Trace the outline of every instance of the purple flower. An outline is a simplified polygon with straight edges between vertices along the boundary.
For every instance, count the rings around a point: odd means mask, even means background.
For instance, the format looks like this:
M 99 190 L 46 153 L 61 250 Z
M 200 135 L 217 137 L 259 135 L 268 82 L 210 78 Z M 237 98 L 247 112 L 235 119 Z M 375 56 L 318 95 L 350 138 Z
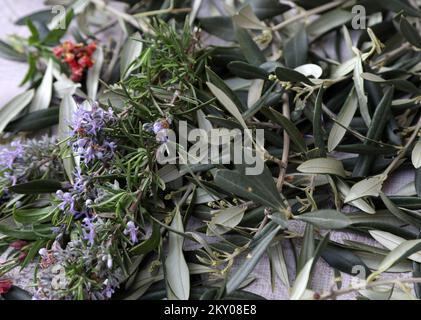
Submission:
M 86 187 L 88 182 L 82 174 L 80 167 L 77 167 L 73 174 L 74 180 L 73 187 L 72 185 L 72 190 L 78 193 L 83 193 L 86 191 Z
M 138 231 L 138 227 L 136 227 L 133 221 L 129 221 L 126 226 L 125 230 L 122 232 L 126 235 L 130 235 L 131 242 L 134 244 L 136 244 L 138 241 L 137 235 Z
M 65 192 L 61 191 L 63 190 L 58 190 L 56 193 L 57 198 L 62 201 L 58 206 L 60 210 L 65 211 L 65 210 L 67 206 L 69 207 L 69 211 L 73 214 L 77 213 L 75 209 L 75 200 L 71 193 Z
M 20 141 L 18 140 L 19 141 L 14 141 L 10 144 L 11 148 L 2 148 L 0 151 L 0 166 L 6 167 L 10 169 L 12 169 L 12 167 L 17 158 L 22 157 L 24 152 L 24 148 Z
M 115 291 L 115 290 L 111 285 L 107 278 L 104 282 L 105 287 L 102 292 L 102 293 L 106 298 L 110 299 L 114 293 Z
M 95 227 L 93 223 L 92 224 L 93 219 L 87 218 L 85 218 L 83 219 L 84 225 L 83 224 L 84 229 L 83 231 L 84 235 L 84 239 L 87 240 L 92 245 L 94 244 L 95 232 Z

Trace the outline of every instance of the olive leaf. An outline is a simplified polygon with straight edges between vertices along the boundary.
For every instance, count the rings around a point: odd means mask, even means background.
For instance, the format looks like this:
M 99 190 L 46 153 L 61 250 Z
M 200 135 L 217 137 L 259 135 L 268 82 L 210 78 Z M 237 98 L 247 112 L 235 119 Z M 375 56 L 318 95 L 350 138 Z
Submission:
M 267 253 L 269 257 L 272 266 L 276 274 L 285 286 L 288 288 L 290 287 L 290 283 L 288 273 L 288 271 L 284 255 L 283 249 L 281 243 L 278 243 L 268 248 Z
M 256 202 L 282 212 L 285 206 L 284 205 L 277 189 L 269 169 L 266 166 L 262 174 L 256 176 L 246 175 L 238 170 L 220 169 L 216 171 L 214 178 L 215 184 L 222 189 L 237 195 Z
M 294 217 L 295 219 L 304 221 L 312 224 L 320 228 L 325 229 L 343 229 L 351 225 L 352 221 L 348 217 L 342 213 L 336 210 L 324 209 L 302 214 Z
M 370 126 L 371 121 L 371 117 L 368 108 L 368 100 L 365 94 L 364 89 L 364 81 L 361 75 L 363 72 L 362 60 L 360 51 L 358 53 L 354 70 L 353 78 L 355 87 L 355 91 L 357 95 L 358 99 L 358 103 L 360 112 L 363 119 L 367 126 Z
M 216 232 L 218 234 L 223 234 L 229 231 L 240 223 L 243 218 L 246 207 L 242 206 L 236 206 L 228 208 L 217 210 L 211 212 L 212 218 L 209 223 L 210 227 L 207 232 L 208 235 L 212 235 Z
M 378 242 L 385 247 L 390 250 L 393 251 L 397 248 L 402 244 L 406 242 L 405 238 L 400 237 L 388 232 L 377 230 L 370 230 L 369 232 L 372 237 Z M 408 259 L 421 263 L 421 253 L 417 252 L 421 250 L 417 250 L 417 251 L 408 255 Z
M 69 92 L 68 94 L 65 94 L 60 105 L 59 121 L 58 132 L 58 136 L 59 140 L 63 141 L 67 139 L 71 135 L 70 122 L 73 117 L 74 113 L 77 109 L 76 103 Z M 65 172 L 70 181 L 73 181 L 73 175 L 76 164 L 74 156 L 72 150 L 67 146 L 63 143 L 60 144 L 61 156 Z
M 229 279 L 226 285 L 226 290 L 227 294 L 229 294 L 236 290 L 246 278 L 253 270 L 256 265 L 259 261 L 261 257 L 266 250 L 281 227 L 278 226 L 272 230 L 269 225 L 265 228 L 269 231 L 262 236 L 261 236 L 255 247 L 250 251 L 245 260 L 241 265 Z M 262 230 L 262 232 L 266 230 Z
M 253 29 L 262 30 L 267 29 L 267 28 L 258 18 L 253 11 L 252 7 L 248 4 L 247 4 L 239 10 L 239 12 L 235 14 L 232 18 L 234 23 L 243 28 L 249 29 Z
M 368 202 L 361 198 L 357 199 L 349 202 L 349 204 L 367 213 L 373 214 L 377 212 L 376 211 Z M 351 188 L 343 181 L 337 177 L 336 181 L 336 185 L 339 191 L 344 198 L 349 194 Z
M 98 47 L 95 51 L 92 57 L 95 62 L 93 66 L 93 67 L 88 70 L 86 84 L 88 97 L 94 101 L 96 100 L 96 99 L 98 88 L 100 74 L 104 59 L 103 51 L 102 47 Z
M 25 92 L 15 97 L 11 100 L 4 106 L 0 110 L 0 133 L 2 133 L 10 121 L 12 121 L 31 101 L 34 96 L 34 90 L 32 89 Z
M 166 280 L 170 289 L 174 295 L 174 298 L 181 300 L 188 300 L 190 293 L 190 274 L 183 252 L 183 243 L 184 241 L 182 236 L 174 232 L 170 232 L 168 241 L 169 245 L 168 252 L 165 262 Z M 184 232 L 184 230 L 180 212 L 178 208 L 176 208 L 175 215 L 171 224 L 171 227 L 179 232 Z
M 413 45 L 418 48 L 421 48 L 421 36 L 420 36 L 418 31 L 410 24 L 406 18 L 402 17 L 401 18 L 399 27 L 400 31 L 407 41 Z
M 354 117 L 358 104 L 358 100 L 354 89 L 352 89 L 347 98 L 340 112 L 337 117 L 337 120 L 341 125 L 337 123 L 334 124 L 329 134 L 328 141 L 328 151 L 330 152 L 334 150 L 338 145 L 341 141 L 346 133 L 346 127 L 349 127 L 350 123 Z
M 415 145 L 412 151 L 411 156 L 412 164 L 414 165 L 415 169 L 419 169 L 421 166 L 421 139 L 419 139 L 417 143 Z
M 293 142 L 294 142 L 301 152 L 306 153 L 307 151 L 307 147 L 302 135 L 295 125 L 287 118 L 282 114 L 275 110 L 271 108 L 269 110 L 273 116 L 273 120 L 282 126 L 283 128 L 288 134 Z
M 31 112 L 33 112 L 44 109 L 48 108 L 50 104 L 52 96 L 53 66 L 53 59 L 48 60 L 47 68 L 44 74 L 43 79 L 41 83 L 37 89 L 34 97 L 29 108 Z
M 388 254 L 380 264 L 375 274 L 379 274 L 385 272 L 396 264 L 403 260 L 420 251 L 421 251 L 421 240 L 409 240 L 401 243 Z
M 134 64 L 136 60 L 141 54 L 143 49 L 143 45 L 142 38 L 140 33 L 136 32 L 128 39 L 122 50 L 121 54 L 120 71 L 120 75 L 121 79 L 125 79 L 133 70 L 136 66 Z
M 307 34 L 305 29 L 302 24 L 298 29 L 298 30 L 291 38 L 286 41 L 283 49 L 285 60 L 286 66 L 289 68 L 295 68 L 305 64 L 307 60 L 308 48 L 307 38 Z
M 308 160 L 297 167 L 297 170 L 303 173 L 314 174 L 331 174 L 336 175 L 341 177 L 345 177 L 346 175 L 343 165 L 341 161 L 333 158 L 317 158 Z
M 352 186 L 348 194 L 345 199 L 346 204 L 347 203 L 363 197 L 370 196 L 378 197 L 383 185 L 384 179 L 385 181 L 385 176 L 381 175 L 376 176 L 362 180 Z

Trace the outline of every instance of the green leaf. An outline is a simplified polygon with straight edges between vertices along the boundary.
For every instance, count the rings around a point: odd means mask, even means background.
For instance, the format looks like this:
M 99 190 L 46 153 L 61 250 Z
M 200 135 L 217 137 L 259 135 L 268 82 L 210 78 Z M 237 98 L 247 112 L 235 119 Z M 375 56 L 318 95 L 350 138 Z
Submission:
M 328 139 L 328 151 L 330 152 L 334 150 L 338 145 L 341 141 L 346 133 L 346 129 L 343 127 L 349 127 L 350 124 L 354 116 L 357 109 L 358 104 L 358 100 L 356 95 L 354 89 L 352 89 L 345 102 L 340 112 L 337 117 L 337 120 L 341 125 L 337 123 L 334 124 L 330 132 Z
M 53 193 L 63 188 L 62 182 L 55 180 L 44 179 L 42 180 L 35 180 L 25 183 L 19 184 L 9 187 L 10 191 L 20 194 L 36 194 L 49 193 Z
M 373 230 L 369 231 L 370 235 L 378 242 L 385 247 L 390 250 L 393 251 L 401 245 L 408 241 L 405 239 L 388 232 L 377 230 Z M 419 253 L 420 249 L 419 249 L 414 252 L 412 252 L 408 256 L 409 259 L 415 261 L 419 263 L 421 263 L 421 253 Z
M 198 18 L 201 27 L 207 32 L 215 36 L 228 41 L 234 41 L 235 37 L 234 28 L 232 20 L 230 17 L 220 16 L 215 16 L 213 17 L 202 17 Z
M 290 9 L 289 5 L 282 4 L 278 2 L 280 1 L 274 0 L 248 0 L 247 2 L 250 4 L 254 12 L 259 19 L 266 19 L 274 17 L 283 13 Z
M 57 236 L 53 233 L 52 235 L 51 226 L 45 226 L 43 225 L 39 227 L 35 227 L 31 229 L 15 228 L 10 227 L 0 224 L 0 234 L 6 235 L 11 237 L 15 239 L 26 240 L 30 241 L 37 240 L 41 238 L 54 238 Z
M 225 82 L 223 79 L 222 79 L 215 73 L 209 68 L 207 68 L 206 71 L 207 76 L 210 82 L 216 86 L 218 88 L 225 93 L 225 94 L 241 111 L 245 111 L 247 109 L 245 105 L 243 105 L 243 104 L 239 98 L 230 88 Z
M 169 242 L 168 255 L 165 261 L 166 279 L 168 285 L 174 295 L 174 298 L 180 300 L 188 300 L 190 292 L 190 274 L 183 252 L 183 244 L 184 240 L 182 236 L 173 232 L 169 232 Z M 178 206 L 175 211 L 175 215 L 171 224 L 172 228 L 180 232 L 184 232 L 184 230 L 180 212 Z
M 312 86 L 314 85 L 306 76 L 301 73 L 294 70 L 289 69 L 281 67 L 277 67 L 275 70 L 276 77 L 281 81 L 284 82 L 289 82 L 298 83 L 302 82 Z
M 308 160 L 297 167 L 297 170 L 303 173 L 314 174 L 331 174 L 336 175 L 341 177 L 345 177 L 346 175 L 342 162 L 336 159 L 332 158 L 317 158 Z
M 263 30 L 268 28 L 257 18 L 257 17 L 253 11 L 252 7 L 248 4 L 240 8 L 239 12 L 232 17 L 234 23 L 238 26 L 243 28 L 250 29 Z
M 292 69 L 302 65 L 307 62 L 308 49 L 307 36 L 306 30 L 302 24 L 296 33 L 289 39 L 285 43 L 283 51 L 284 53 L 285 63 L 287 67 Z
M 396 206 L 383 192 L 380 192 L 380 196 L 387 209 L 396 217 L 401 220 L 410 224 L 419 227 L 417 228 L 421 227 L 421 222 L 420 222 L 409 215 L 405 213 Z
M 256 245 L 247 256 L 246 259 L 239 267 L 229 279 L 226 285 L 226 291 L 228 295 L 235 291 L 253 270 L 258 262 L 260 261 L 261 257 L 264 253 L 281 227 L 277 226 L 276 228 L 265 234 L 266 235 L 260 238 Z
M 383 97 L 376 109 L 372 119 L 372 121 L 367 133 L 367 138 L 378 141 L 380 139 L 387 123 L 387 122 L 391 115 L 391 109 L 390 109 L 394 91 L 394 87 L 389 87 Z M 353 175 L 356 176 L 367 176 L 376 157 L 375 155 L 360 155 L 354 168 Z M 364 144 L 369 145 L 374 144 L 365 139 Z
M 367 213 L 372 214 L 376 213 L 376 211 L 368 202 L 363 199 L 360 198 L 349 202 L 349 204 Z M 339 191 L 344 198 L 348 195 L 350 191 L 350 187 L 344 182 L 341 179 L 337 178 L 336 181 L 336 185 Z
M 229 231 L 234 228 L 240 223 L 243 218 L 246 207 L 242 206 L 235 206 L 229 208 L 217 210 L 211 212 L 212 216 L 210 223 L 209 221 L 210 228 L 208 228 L 207 235 L 212 236 L 215 232 L 218 234 L 223 234 Z
M 218 100 L 227 110 L 241 125 L 244 129 L 247 129 L 247 126 L 238 108 L 234 103 L 225 93 L 225 92 L 213 84 L 209 82 L 206 83 L 212 93 Z
M 310 258 L 302 269 L 298 274 L 293 286 L 291 290 L 291 293 L 290 300 L 297 300 L 301 299 L 307 288 L 308 283 L 311 275 L 311 271 L 313 266 L 314 260 L 314 258 Z
M 88 97 L 94 101 L 96 100 L 96 96 L 97 94 L 100 74 L 102 67 L 104 59 L 103 51 L 102 47 L 99 46 L 95 51 L 92 57 L 95 63 L 94 64 L 88 71 L 87 76 L 86 84 Z
M 375 3 L 382 8 L 392 11 L 396 13 L 403 11 L 407 14 L 416 17 L 421 17 L 421 11 L 420 11 L 416 9 L 412 6 L 407 4 L 407 2 L 403 0 L 389 0 L 385 1 L 381 0 L 374 0 Z
M 358 51 L 358 54 L 355 65 L 353 77 L 355 88 L 356 93 L 358 98 L 358 102 L 360 113 L 367 127 L 370 126 L 371 121 L 371 117 L 368 108 L 368 100 L 365 94 L 364 87 L 364 81 L 361 75 L 364 71 L 363 68 L 361 55 Z
M 298 300 L 302 298 L 306 290 L 311 277 L 311 272 L 313 271 L 315 264 L 318 260 L 323 251 L 328 243 L 330 234 L 328 233 L 319 243 L 316 249 L 312 258 L 308 260 L 297 276 L 293 287 L 291 291 L 291 295 L 290 300 Z
M 411 158 L 412 164 L 414 165 L 415 169 L 419 169 L 421 166 L 421 139 L 419 139 L 417 143 L 415 145 L 412 151 Z
M 50 206 L 48 207 L 41 208 L 23 209 L 18 209 L 14 210 L 13 215 L 15 221 L 22 224 L 38 224 L 49 220 L 56 208 L 57 207 Z
M 323 210 L 319 210 L 295 216 L 295 219 L 304 221 L 312 224 L 320 228 L 325 229 L 342 229 L 346 228 L 352 224 L 352 222 L 347 216 L 342 213 L 335 210 L 325 209 Z
M 33 112 L 49 108 L 52 96 L 53 67 L 53 60 L 49 59 L 46 71 L 45 71 L 42 82 L 36 90 L 36 92 L 30 106 L 30 111 Z
M 10 121 L 11 121 L 30 103 L 34 95 L 34 90 L 32 89 L 28 91 L 18 95 L 11 100 L 4 106 L 0 110 L 0 133 L 2 133 Z
M 357 183 L 353 185 L 345 199 L 345 203 L 350 202 L 363 197 L 370 196 L 378 197 L 382 187 L 385 177 L 381 175 L 376 176 L 362 180 Z
M 43 110 L 36 111 L 25 115 L 12 122 L 11 121 L 4 130 L 10 132 L 20 132 L 25 131 L 29 132 L 47 128 L 58 123 L 59 115 L 59 107 L 54 107 Z
M 402 17 L 401 18 L 399 27 L 400 31 L 407 41 L 411 44 L 418 48 L 421 48 L 421 36 L 420 36 L 418 31 L 410 24 L 406 18 Z
M 121 52 L 120 72 L 120 76 L 123 81 L 127 76 L 129 76 L 135 67 L 134 63 L 140 56 L 142 52 L 143 46 L 142 38 L 139 32 L 136 32 L 128 39 L 123 48 Z
M 317 147 L 319 154 L 320 157 L 326 157 L 326 149 L 324 139 L 324 135 L 322 127 L 322 103 L 324 91 L 324 89 L 323 85 L 322 85 L 318 92 L 316 100 L 314 109 L 313 122 L 313 128 L 314 144 L 316 149 Z
M 289 288 L 290 286 L 288 271 L 281 243 L 278 243 L 268 248 L 267 253 L 269 257 L 271 265 L 279 278 L 286 287 Z
M 215 184 L 223 190 L 272 208 L 283 213 L 284 205 L 277 189 L 271 173 L 266 166 L 262 174 L 256 176 L 247 175 L 243 172 L 239 172 L 238 170 L 233 170 L 221 169 L 217 170 L 214 179 Z
M 70 93 L 65 94 L 60 105 L 58 136 L 59 140 L 62 141 L 66 140 L 71 134 L 71 130 L 69 124 L 73 117 L 74 112 L 78 109 L 76 103 Z M 65 144 L 61 142 L 60 146 L 61 154 L 64 168 L 67 176 L 70 181 L 73 181 L 73 175 L 75 167 L 75 161 L 72 150 Z
M 5 42 L 0 40 L 0 57 L 4 58 L 5 59 L 15 61 L 22 62 L 26 61 L 26 55 L 23 53 L 18 51 L 10 45 Z
M 48 10 L 44 10 L 36 11 L 28 15 L 21 17 L 17 20 L 16 19 L 15 24 L 21 26 L 25 26 L 27 20 L 39 22 L 46 24 L 48 24 L 54 16 L 51 9 L 46 9 Z
M 336 9 L 328 12 L 324 14 L 313 22 L 307 25 L 307 32 L 310 37 L 316 38 L 336 28 L 346 24 L 353 18 L 353 14 L 349 11 L 341 9 Z
M 415 186 L 418 197 L 421 198 L 421 167 L 419 167 L 419 168 L 415 170 Z
M 304 232 L 302 244 L 299 256 L 298 258 L 296 271 L 297 273 L 301 271 L 305 266 L 305 265 L 308 261 L 314 257 L 315 251 L 315 241 L 314 226 L 311 224 L 306 224 Z
M 409 240 L 403 242 L 389 253 L 384 259 L 381 263 L 377 270 L 376 275 L 386 271 L 393 266 L 403 260 L 407 258 L 413 254 L 419 252 L 421 249 L 421 240 Z
M 245 57 L 248 63 L 253 64 L 251 65 L 259 66 L 265 62 L 266 62 L 266 58 L 252 38 L 247 30 L 236 26 L 235 30 L 236 38 L 240 46 L 241 50 Z
M 293 123 L 287 118 L 277 111 L 272 108 L 269 109 L 274 118 L 275 119 L 271 119 L 283 127 L 283 129 L 287 132 L 291 139 L 294 143 L 299 149 L 302 153 L 306 153 L 307 151 L 307 147 L 303 137 L 301 133 Z
M 366 275 L 360 275 L 360 277 L 364 276 L 364 280 L 371 272 L 367 266 L 363 260 L 351 251 L 338 246 L 329 244 L 323 251 L 321 255 L 324 260 L 333 268 L 351 275 L 357 275 L 354 273 L 362 271 Z
M 268 79 L 269 73 L 267 72 L 263 69 L 247 63 L 239 61 L 232 61 L 234 62 L 230 62 L 227 66 L 230 71 L 235 75 L 245 79 L 261 79 L 266 80 Z

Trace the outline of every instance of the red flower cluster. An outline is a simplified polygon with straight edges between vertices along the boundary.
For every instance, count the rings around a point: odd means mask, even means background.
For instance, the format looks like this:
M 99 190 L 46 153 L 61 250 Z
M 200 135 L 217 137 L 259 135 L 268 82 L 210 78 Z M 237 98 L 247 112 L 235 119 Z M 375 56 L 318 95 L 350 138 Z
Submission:
M 83 75 L 84 70 L 90 68 L 94 65 L 94 61 L 91 58 L 96 49 L 96 43 L 92 42 L 85 46 L 81 43 L 76 44 L 70 41 L 66 41 L 61 45 L 53 48 L 53 52 L 55 56 L 63 61 L 68 64 L 71 70 L 71 80 L 78 82 L 80 81 Z
M 11 279 L 4 279 L 4 280 L 0 280 L 0 295 L 7 293 L 11 288 L 13 284 Z

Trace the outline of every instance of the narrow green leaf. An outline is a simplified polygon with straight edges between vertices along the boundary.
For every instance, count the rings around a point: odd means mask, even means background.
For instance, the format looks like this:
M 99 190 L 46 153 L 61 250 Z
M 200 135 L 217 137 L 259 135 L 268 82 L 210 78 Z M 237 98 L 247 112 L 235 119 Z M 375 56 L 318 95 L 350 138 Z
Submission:
M 190 274 L 183 252 L 183 244 L 184 240 L 182 236 L 173 232 L 169 232 L 169 242 L 168 255 L 165 261 L 166 279 L 169 287 L 174 294 L 176 299 L 183 300 L 188 300 L 190 293 Z M 172 228 L 180 232 L 184 232 L 184 230 L 180 212 L 178 208 L 176 208 L 175 215 L 171 224 Z
M 292 69 L 302 65 L 306 63 L 307 61 L 308 47 L 308 43 L 306 30 L 302 24 L 296 33 L 289 39 L 285 43 L 283 51 L 284 53 L 285 63 L 287 67 Z
M 102 67 L 104 59 L 103 50 L 101 46 L 99 46 L 95 51 L 93 55 L 94 64 L 93 67 L 88 70 L 86 84 L 88 97 L 94 101 L 96 100 L 96 99 L 98 88 L 100 74 Z
M 342 162 L 336 159 L 332 158 L 317 158 L 308 160 L 297 167 L 297 170 L 304 173 L 313 174 L 331 174 L 336 175 L 341 177 L 345 177 L 346 175 Z
M 338 145 L 341 141 L 346 133 L 346 129 L 343 127 L 349 127 L 350 124 L 354 116 L 357 109 L 358 104 L 358 100 L 355 93 L 354 89 L 352 89 L 345 102 L 339 114 L 338 115 L 337 120 L 341 125 L 337 123 L 334 124 L 330 132 L 328 139 L 328 151 L 330 152 L 334 150 Z
M 237 40 L 240 46 L 241 50 L 245 57 L 248 63 L 253 64 L 251 65 L 259 66 L 265 62 L 266 62 L 266 58 L 252 38 L 247 30 L 236 26 L 235 28 L 235 32 Z
M 313 128 L 314 144 L 316 148 L 317 148 L 319 153 L 319 157 L 326 157 L 326 149 L 324 139 L 324 135 L 322 127 L 322 103 L 324 91 L 324 89 L 323 85 L 322 85 L 318 92 L 316 100 L 314 109 L 313 122 Z
M 342 213 L 335 210 L 326 209 L 322 210 L 319 210 L 308 213 L 300 214 L 302 215 L 295 216 L 295 219 L 304 221 L 312 224 L 320 228 L 325 229 L 342 229 L 346 228 L 352 224 L 352 222 L 347 216 Z
M 137 32 L 130 36 L 123 48 L 121 52 L 120 75 L 121 79 L 125 79 L 134 69 L 134 64 L 137 58 L 141 55 L 143 47 L 142 36 Z
M 293 123 L 287 118 L 277 111 L 270 107 L 270 111 L 274 117 L 274 121 L 282 126 L 285 131 L 287 132 L 291 139 L 294 143 L 299 149 L 302 153 L 306 153 L 307 151 L 307 147 L 303 137 L 301 133 Z
M 10 191 L 20 194 L 32 194 L 53 193 L 58 190 L 63 188 L 61 181 L 44 179 L 42 180 L 35 180 L 25 183 L 19 184 L 9 187 Z
M 228 64 L 228 69 L 234 74 L 242 78 L 247 79 L 260 79 L 267 80 L 269 75 L 270 74 L 263 69 L 245 62 L 237 61 L 233 61 Z
M 34 95 L 34 90 L 32 89 L 28 91 L 18 95 L 11 100 L 4 106 L 0 110 L 0 132 L 1 134 L 9 123 L 11 121 L 30 103 Z
M 279 226 L 274 229 L 268 233 L 262 238 L 260 240 L 250 253 L 247 255 L 246 259 L 234 273 L 229 279 L 226 285 L 226 290 L 227 294 L 230 294 L 236 290 L 246 278 L 253 270 L 256 265 L 260 260 L 261 257 L 281 227 Z
M 53 76 L 52 72 L 53 66 L 53 62 L 51 58 L 48 62 L 47 68 L 44 74 L 43 79 L 40 85 L 37 89 L 34 97 L 31 103 L 30 107 L 30 111 L 33 112 L 40 110 L 47 109 L 50 104 L 52 96 L 52 84 Z

